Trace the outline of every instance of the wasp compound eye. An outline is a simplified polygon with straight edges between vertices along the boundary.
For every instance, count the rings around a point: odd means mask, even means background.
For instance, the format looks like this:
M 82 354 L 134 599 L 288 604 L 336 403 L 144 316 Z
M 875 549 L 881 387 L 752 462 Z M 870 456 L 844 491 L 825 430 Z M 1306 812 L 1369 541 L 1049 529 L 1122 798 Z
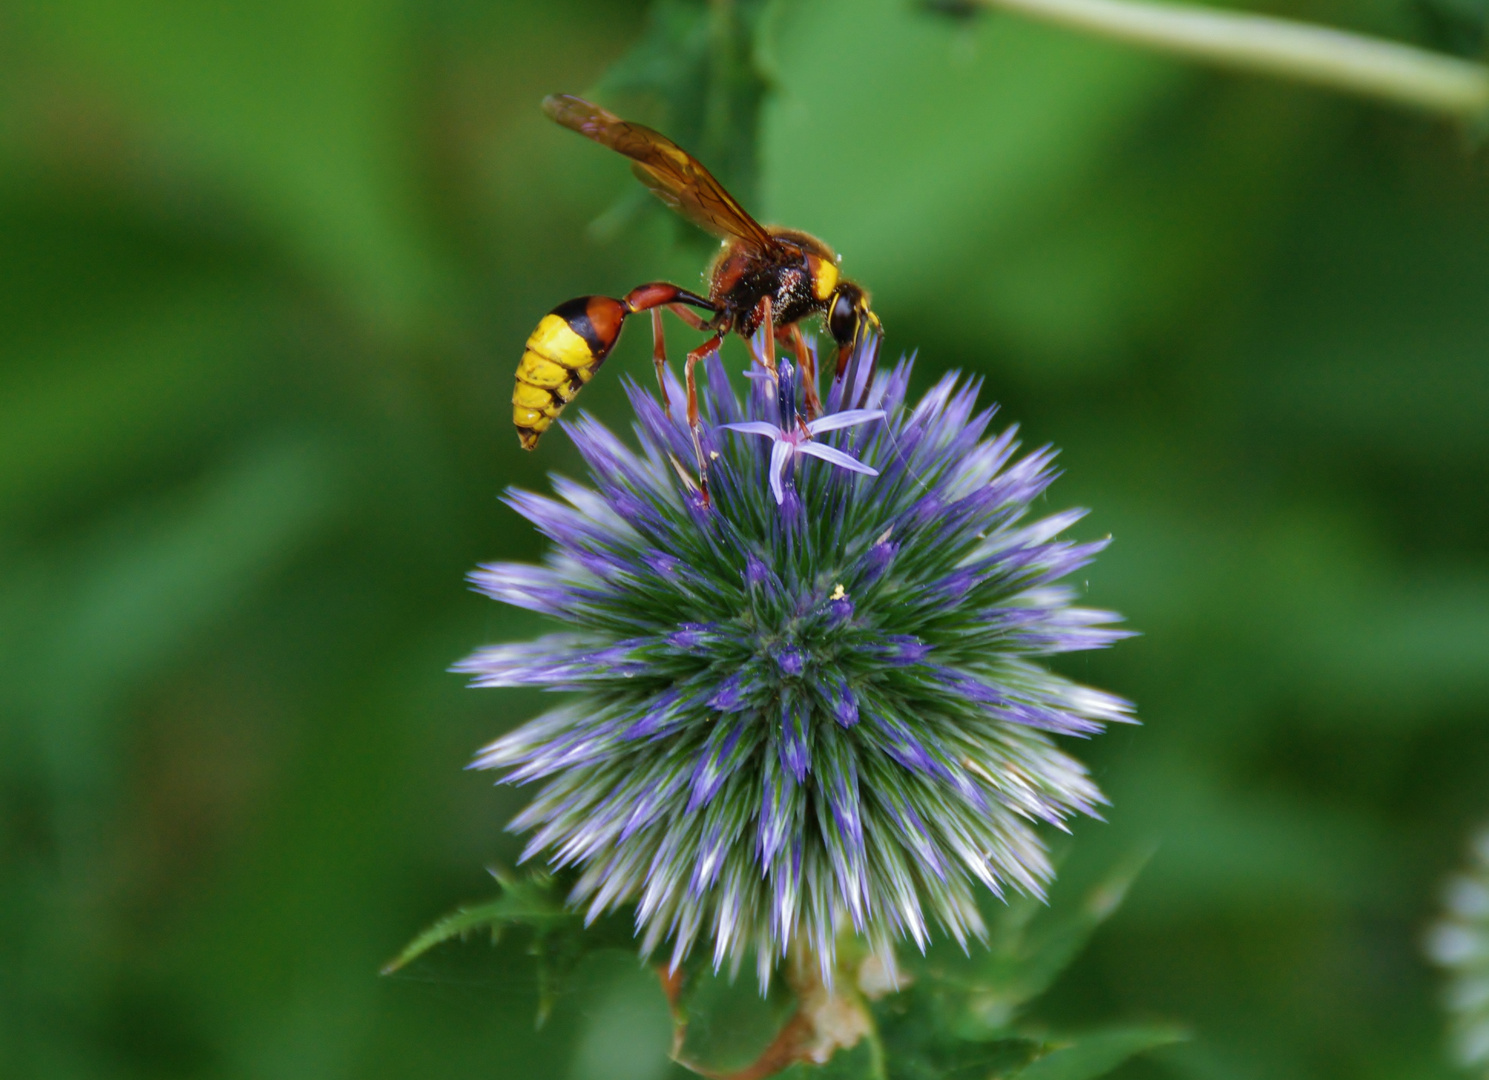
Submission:
M 841 345 L 852 344 L 859 321 L 858 301 L 862 295 L 857 289 L 840 288 L 829 311 L 828 320 L 828 329 L 837 343 Z

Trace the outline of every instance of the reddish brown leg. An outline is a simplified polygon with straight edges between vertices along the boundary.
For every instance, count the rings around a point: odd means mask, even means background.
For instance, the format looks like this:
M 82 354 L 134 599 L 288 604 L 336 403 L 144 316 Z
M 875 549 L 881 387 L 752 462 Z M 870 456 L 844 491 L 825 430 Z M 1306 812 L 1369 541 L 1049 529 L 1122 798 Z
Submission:
M 687 395 L 687 417 L 692 436 L 699 476 L 699 483 L 703 502 L 706 507 L 710 499 L 707 479 L 707 461 L 701 445 L 701 421 L 696 386 L 695 368 L 698 362 L 710 352 L 718 348 L 725 335 L 725 331 L 719 330 L 700 346 L 687 354 L 685 366 L 685 380 Z
M 709 321 L 691 308 L 679 303 L 667 304 L 667 309 L 694 329 L 701 330 L 707 326 Z
M 661 311 L 665 307 L 696 329 L 708 328 L 711 321 L 689 309 L 698 308 L 717 318 L 719 310 L 707 299 L 664 281 L 637 286 L 623 300 L 630 314 L 651 310 L 654 335 L 654 358 L 665 411 L 670 419 L 670 404 L 663 379 L 666 360 Z M 685 372 L 687 392 L 687 418 L 691 430 L 703 502 L 708 505 L 707 466 L 701 443 L 701 422 L 696 389 L 695 367 L 699 359 L 719 346 L 726 332 L 720 328 L 704 344 L 688 353 Z M 682 472 L 680 465 L 674 460 L 673 464 Z
M 671 420 L 670 402 L 664 378 L 664 372 L 666 365 L 666 351 L 663 320 L 661 307 L 651 309 L 651 321 L 654 339 L 653 357 L 664 413 L 667 418 Z
M 801 380 L 805 388 L 805 413 L 808 421 L 815 419 L 822 414 L 822 405 L 816 387 L 816 371 L 815 360 L 812 353 L 808 348 L 798 323 L 793 323 L 782 331 L 788 335 L 792 349 L 796 355 L 798 367 L 801 371 Z
M 761 363 L 774 379 L 777 375 L 777 369 L 775 353 L 775 329 L 773 321 L 773 304 L 771 296 L 765 295 L 758 303 L 754 312 L 757 326 L 763 326 L 767 330 L 764 336 L 765 346 L 765 356 L 755 354 L 753 337 L 746 340 L 757 362 Z
M 670 283 L 655 282 L 637 287 L 629 292 L 622 301 L 632 314 L 650 310 L 654 341 L 653 358 L 665 415 L 670 419 L 670 402 L 664 378 L 666 355 L 662 308 L 670 309 L 696 329 L 701 329 L 706 321 L 686 305 L 691 305 L 713 312 L 714 308 L 707 300 Z
M 693 328 L 700 330 L 709 328 L 709 321 L 690 308 L 680 304 L 670 304 L 667 308 Z M 690 357 L 685 374 L 688 385 L 688 393 L 690 404 L 690 417 L 696 418 L 696 381 L 692 370 L 694 361 Z M 705 355 L 719 344 L 726 331 L 722 331 L 697 351 L 700 357 Z M 697 419 L 689 419 L 694 432 L 695 450 L 701 463 L 702 458 L 701 449 L 697 441 Z M 700 466 L 700 476 L 705 481 L 702 488 L 704 503 L 708 501 L 706 482 L 706 471 Z M 681 465 L 674 459 L 674 466 L 691 484 L 691 478 L 686 476 Z

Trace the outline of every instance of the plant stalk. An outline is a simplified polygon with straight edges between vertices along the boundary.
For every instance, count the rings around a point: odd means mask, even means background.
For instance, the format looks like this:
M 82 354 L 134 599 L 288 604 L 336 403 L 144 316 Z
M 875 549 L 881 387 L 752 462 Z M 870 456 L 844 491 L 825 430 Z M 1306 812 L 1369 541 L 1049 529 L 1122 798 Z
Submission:
M 972 0 L 983 8 L 1005 11 L 1241 71 L 1274 75 L 1467 120 L 1483 120 L 1489 113 L 1489 66 L 1417 48 L 1325 27 L 1268 16 L 1138 0 Z

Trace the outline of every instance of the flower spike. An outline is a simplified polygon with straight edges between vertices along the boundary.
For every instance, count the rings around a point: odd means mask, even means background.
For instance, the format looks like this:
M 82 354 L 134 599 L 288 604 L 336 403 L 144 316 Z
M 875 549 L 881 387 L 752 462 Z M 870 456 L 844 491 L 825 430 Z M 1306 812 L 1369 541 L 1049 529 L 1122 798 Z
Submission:
M 570 693 L 566 702 L 484 747 L 474 764 L 537 790 L 511 828 L 531 833 L 526 854 L 570 875 L 570 902 L 591 917 L 632 904 L 643 953 L 663 948 L 675 965 L 701 941 L 717 966 L 752 955 L 764 981 L 794 941 L 808 943 L 830 977 L 838 935 L 859 933 L 892 973 L 895 941 L 927 942 L 938 930 L 961 942 L 984 935 L 977 891 L 1041 893 L 1054 874 L 1040 831 L 1098 811 L 1105 800 L 1085 769 L 1058 741 L 1132 719 L 1130 703 L 1046 670 L 1044 657 L 1105 646 L 1125 636 L 1114 613 L 1075 606 L 1075 592 L 1057 583 L 1100 549 L 1059 538 L 1080 515 L 1030 516 L 1054 476 L 1048 449 L 1017 458 L 1012 430 L 984 438 L 992 412 L 976 410 L 976 388 L 950 376 L 908 407 L 909 362 L 878 371 L 876 334 L 857 344 L 821 415 L 809 421 L 797 412 L 798 375 L 786 359 L 738 399 L 716 354 L 706 358 L 700 401 L 713 507 L 700 513 L 669 463 L 690 431 L 635 387 L 637 451 L 588 418 L 567 428 L 590 469 L 589 486 L 555 479 L 556 499 L 513 491 L 507 501 L 553 541 L 546 565 L 493 564 L 471 577 L 483 593 L 563 622 L 562 633 L 480 650 L 459 666 L 479 686 L 545 687 Z M 797 468 L 804 456 L 835 468 Z M 714 440 L 718 429 L 756 438 Z

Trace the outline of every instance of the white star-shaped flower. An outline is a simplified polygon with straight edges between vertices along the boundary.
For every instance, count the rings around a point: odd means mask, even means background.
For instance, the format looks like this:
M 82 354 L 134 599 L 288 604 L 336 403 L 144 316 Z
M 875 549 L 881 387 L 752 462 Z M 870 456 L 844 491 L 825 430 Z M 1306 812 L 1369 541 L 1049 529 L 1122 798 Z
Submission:
M 826 415 L 786 431 L 762 420 L 721 425 L 726 429 L 742 433 L 764 436 L 773 440 L 770 467 L 770 486 L 778 504 L 784 503 L 784 477 L 786 468 L 798 454 L 814 457 L 844 469 L 876 477 L 879 472 L 842 451 L 815 441 L 816 437 L 826 432 L 883 419 L 885 411 L 874 409 L 852 409 Z

